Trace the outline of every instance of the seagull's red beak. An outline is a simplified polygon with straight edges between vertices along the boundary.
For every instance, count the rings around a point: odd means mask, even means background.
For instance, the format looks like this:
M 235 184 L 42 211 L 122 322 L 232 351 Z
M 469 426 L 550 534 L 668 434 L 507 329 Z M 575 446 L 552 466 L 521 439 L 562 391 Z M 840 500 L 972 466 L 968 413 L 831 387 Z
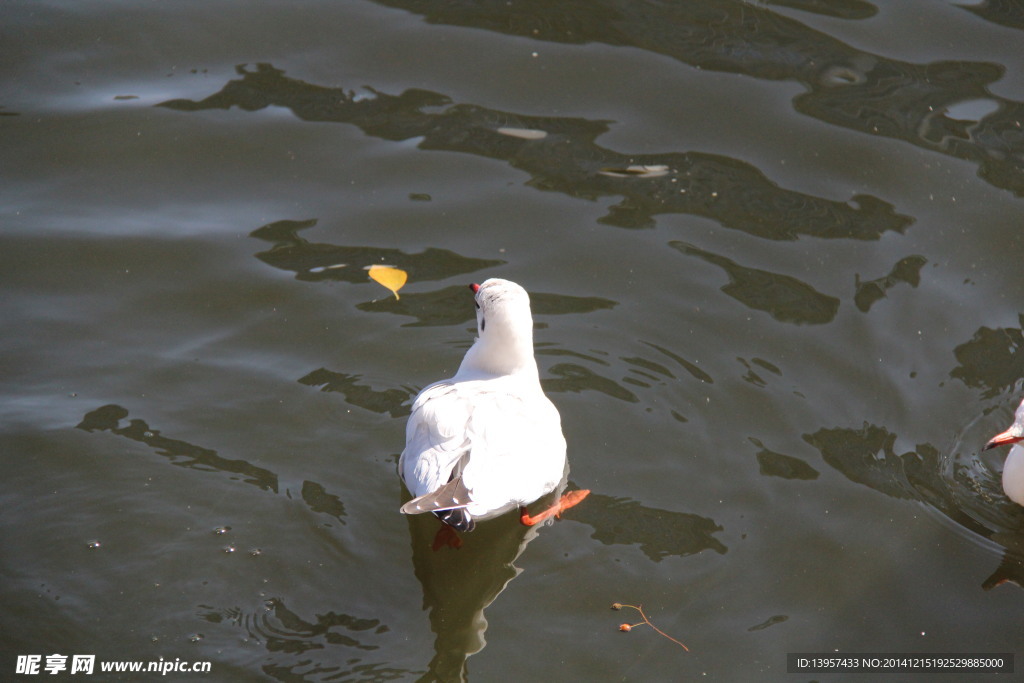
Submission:
M 1024 436 L 1018 436 L 1011 433 L 1010 430 L 1008 430 L 995 436 L 989 440 L 982 450 L 987 450 L 998 446 L 1017 443 L 1024 440 Z
M 473 283 L 468 286 L 472 290 L 474 294 L 478 292 L 480 288 L 480 284 Z

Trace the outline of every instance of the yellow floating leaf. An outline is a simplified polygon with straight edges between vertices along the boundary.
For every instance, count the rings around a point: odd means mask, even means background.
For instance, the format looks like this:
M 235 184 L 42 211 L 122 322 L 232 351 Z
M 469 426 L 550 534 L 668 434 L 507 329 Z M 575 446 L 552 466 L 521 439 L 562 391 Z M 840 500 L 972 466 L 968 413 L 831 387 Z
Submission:
M 368 268 L 369 277 L 394 293 L 396 299 L 399 299 L 398 290 L 402 288 L 407 280 L 407 273 L 403 270 L 392 266 L 380 265 L 373 265 Z

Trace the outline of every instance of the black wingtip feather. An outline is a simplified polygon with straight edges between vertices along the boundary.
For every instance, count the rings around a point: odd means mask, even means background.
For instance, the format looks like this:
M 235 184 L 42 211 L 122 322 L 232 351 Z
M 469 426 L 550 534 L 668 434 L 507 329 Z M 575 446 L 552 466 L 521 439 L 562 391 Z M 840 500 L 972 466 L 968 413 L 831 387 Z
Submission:
M 439 519 L 444 523 L 458 531 L 463 532 L 469 532 L 474 530 L 475 526 L 475 521 L 467 511 L 463 508 L 453 509 L 440 511 L 433 513 Z

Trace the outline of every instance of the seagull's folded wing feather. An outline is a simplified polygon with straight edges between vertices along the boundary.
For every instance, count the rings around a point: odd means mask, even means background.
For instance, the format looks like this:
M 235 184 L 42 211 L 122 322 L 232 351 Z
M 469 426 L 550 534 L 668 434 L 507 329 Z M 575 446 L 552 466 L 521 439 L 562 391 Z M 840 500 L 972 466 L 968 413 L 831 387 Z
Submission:
M 409 489 L 417 498 L 403 506 L 402 511 L 408 514 L 453 508 L 463 506 L 469 501 L 468 493 L 462 486 L 461 503 L 456 503 L 453 499 L 441 504 L 440 490 L 461 474 L 462 462 L 469 450 L 469 436 L 466 429 L 473 406 L 451 383 L 442 382 L 426 388 L 415 401 L 407 426 L 407 442 L 399 462 L 399 473 Z M 424 503 L 424 509 L 415 509 L 414 503 L 431 494 L 438 494 L 437 498 Z M 455 487 L 449 490 L 449 495 L 454 495 Z
M 463 508 L 470 503 L 469 493 L 464 484 L 461 477 L 457 477 L 440 488 L 436 490 L 415 498 L 404 504 L 400 509 L 403 514 L 416 514 Z

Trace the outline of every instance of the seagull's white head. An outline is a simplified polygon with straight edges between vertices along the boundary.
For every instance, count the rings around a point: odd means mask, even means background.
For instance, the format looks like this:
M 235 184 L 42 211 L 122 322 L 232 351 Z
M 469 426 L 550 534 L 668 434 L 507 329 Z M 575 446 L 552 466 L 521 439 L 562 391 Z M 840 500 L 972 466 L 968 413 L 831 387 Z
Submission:
M 995 436 L 987 442 L 983 450 L 986 450 L 997 446 L 1016 443 L 1020 441 L 1024 440 L 1024 400 L 1016 410 L 1014 422 L 1007 430 Z
M 459 371 L 490 375 L 504 375 L 526 372 L 537 373 L 533 349 L 533 322 L 528 293 L 519 284 L 506 280 L 494 278 L 470 286 L 475 298 L 478 338 L 465 356 Z

